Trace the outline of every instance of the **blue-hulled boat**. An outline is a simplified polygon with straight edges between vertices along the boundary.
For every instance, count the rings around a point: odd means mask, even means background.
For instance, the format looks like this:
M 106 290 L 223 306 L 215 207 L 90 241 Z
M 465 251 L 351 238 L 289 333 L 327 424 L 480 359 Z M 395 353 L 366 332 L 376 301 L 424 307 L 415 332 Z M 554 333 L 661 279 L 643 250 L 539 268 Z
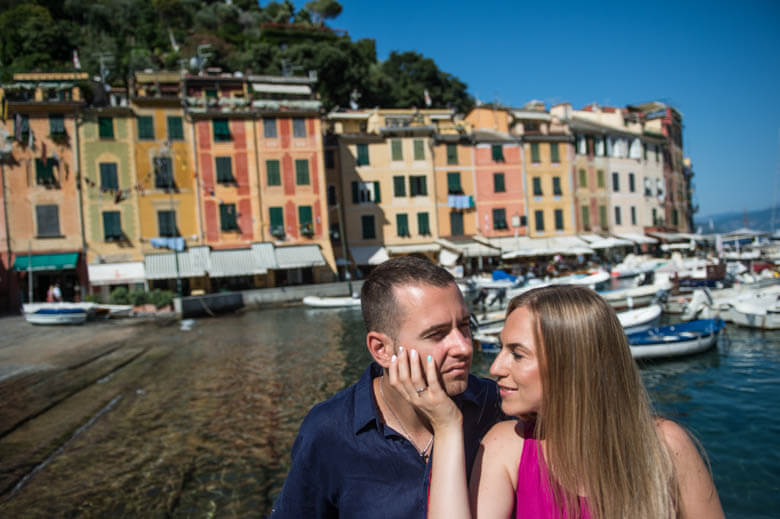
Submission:
M 667 357 L 673 357 L 698 353 L 705 351 L 714 346 L 718 335 L 725 325 L 724 321 L 720 319 L 703 319 L 678 324 L 654 328 L 648 330 L 627 335 L 628 340 L 632 355 L 636 359 Z

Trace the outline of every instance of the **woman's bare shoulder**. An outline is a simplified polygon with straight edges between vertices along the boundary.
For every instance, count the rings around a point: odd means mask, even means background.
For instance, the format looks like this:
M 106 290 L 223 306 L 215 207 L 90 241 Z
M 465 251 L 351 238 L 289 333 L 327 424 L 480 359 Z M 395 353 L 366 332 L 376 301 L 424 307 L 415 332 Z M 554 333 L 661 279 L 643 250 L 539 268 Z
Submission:
M 486 452 L 502 452 L 507 454 L 516 453 L 521 453 L 523 445 L 524 431 L 526 426 L 524 422 L 513 419 L 496 423 L 488 432 L 482 440 Z

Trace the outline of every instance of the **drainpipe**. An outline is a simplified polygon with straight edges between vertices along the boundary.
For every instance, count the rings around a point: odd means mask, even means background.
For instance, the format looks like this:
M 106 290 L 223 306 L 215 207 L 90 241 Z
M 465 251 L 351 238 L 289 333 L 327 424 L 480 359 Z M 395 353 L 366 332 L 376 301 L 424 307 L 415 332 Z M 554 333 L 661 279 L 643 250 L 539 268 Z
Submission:
M 196 196 L 196 204 L 197 220 L 199 225 L 200 245 L 203 245 L 205 241 L 203 229 L 204 228 L 201 209 L 201 197 L 199 171 L 198 158 L 197 142 L 196 138 L 195 121 L 185 108 L 184 113 L 185 118 L 190 122 L 192 130 L 192 141 L 194 173 Z
M 2 178 L 2 186 L 3 206 L 5 227 L 6 237 L 8 256 L 9 262 L 11 257 L 12 252 L 11 248 L 10 229 L 8 208 L 8 204 L 5 173 L 4 169 L 4 165 L 0 162 L 0 175 Z
M 77 198 L 79 210 L 80 224 L 82 243 L 82 257 L 86 268 L 87 256 L 87 249 L 84 220 L 84 211 L 83 192 L 81 178 L 81 169 L 80 158 L 81 160 L 79 135 L 80 115 L 78 111 L 74 116 L 75 159 L 76 171 L 75 177 L 78 194 Z M 87 293 L 87 287 L 82 285 L 80 293 L 82 300 Z
M 259 149 L 257 137 L 257 120 L 260 120 L 255 113 L 250 121 L 252 121 L 254 153 L 255 157 L 256 176 L 259 210 L 259 220 L 261 241 L 265 242 L 264 226 L 263 217 L 264 213 L 263 209 L 261 196 L 262 192 L 261 185 L 261 177 L 259 165 Z
M 441 234 L 439 224 L 439 202 L 437 194 L 437 170 L 434 152 L 434 141 L 436 137 L 436 132 L 435 131 L 430 135 L 429 146 L 433 176 L 433 198 L 435 235 L 432 232 L 432 236 L 441 237 Z

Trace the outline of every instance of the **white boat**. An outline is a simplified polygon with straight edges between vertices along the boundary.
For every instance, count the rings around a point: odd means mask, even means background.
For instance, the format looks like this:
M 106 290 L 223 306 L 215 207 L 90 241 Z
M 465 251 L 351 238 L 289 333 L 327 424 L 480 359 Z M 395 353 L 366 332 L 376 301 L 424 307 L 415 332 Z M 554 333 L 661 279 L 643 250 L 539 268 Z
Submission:
M 715 345 L 718 334 L 725 325 L 725 321 L 718 319 L 704 319 L 673 325 L 649 329 L 645 331 L 632 334 L 627 336 L 633 359 L 640 359 L 674 357 L 699 353 L 707 350 Z
M 780 305 L 778 303 L 776 294 L 771 296 L 760 297 L 752 300 L 743 300 L 735 302 L 730 308 L 722 313 L 723 317 L 728 319 L 731 322 L 740 326 L 768 330 L 775 330 L 780 329 Z
M 655 326 L 659 323 L 662 312 L 662 308 L 660 304 L 653 304 L 646 307 L 622 312 L 618 313 L 617 316 L 627 335 L 633 333 L 644 331 Z
M 351 307 L 360 306 L 361 300 L 359 296 L 355 294 L 351 296 L 333 297 L 309 296 L 305 296 L 302 301 L 304 305 L 319 308 L 328 308 Z
M 83 324 L 87 319 L 89 312 L 93 309 L 94 305 L 90 303 L 29 303 L 23 305 L 24 315 L 25 319 L 32 324 L 50 325 L 73 324 Z
M 601 292 L 598 293 L 616 310 L 625 309 L 631 309 L 651 304 L 660 292 L 671 290 L 672 286 L 668 280 L 663 279 L 657 281 L 651 285 L 632 287 Z

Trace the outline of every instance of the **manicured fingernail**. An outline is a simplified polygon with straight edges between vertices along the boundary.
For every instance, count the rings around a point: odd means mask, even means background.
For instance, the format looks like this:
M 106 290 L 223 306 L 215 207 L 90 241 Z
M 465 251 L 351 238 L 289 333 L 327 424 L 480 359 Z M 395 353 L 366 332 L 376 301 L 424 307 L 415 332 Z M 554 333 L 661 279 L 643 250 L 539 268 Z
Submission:
M 430 363 L 433 361 L 432 357 L 433 356 L 429 355 L 427 357 L 427 362 Z
M 410 352 L 410 356 L 414 358 L 417 356 L 417 353 L 415 349 L 412 349 Z
M 399 353 L 402 353 L 404 350 L 403 346 L 399 346 Z
M 391 358 L 391 362 L 393 362 L 393 363 L 397 361 L 397 357 L 394 353 Z

